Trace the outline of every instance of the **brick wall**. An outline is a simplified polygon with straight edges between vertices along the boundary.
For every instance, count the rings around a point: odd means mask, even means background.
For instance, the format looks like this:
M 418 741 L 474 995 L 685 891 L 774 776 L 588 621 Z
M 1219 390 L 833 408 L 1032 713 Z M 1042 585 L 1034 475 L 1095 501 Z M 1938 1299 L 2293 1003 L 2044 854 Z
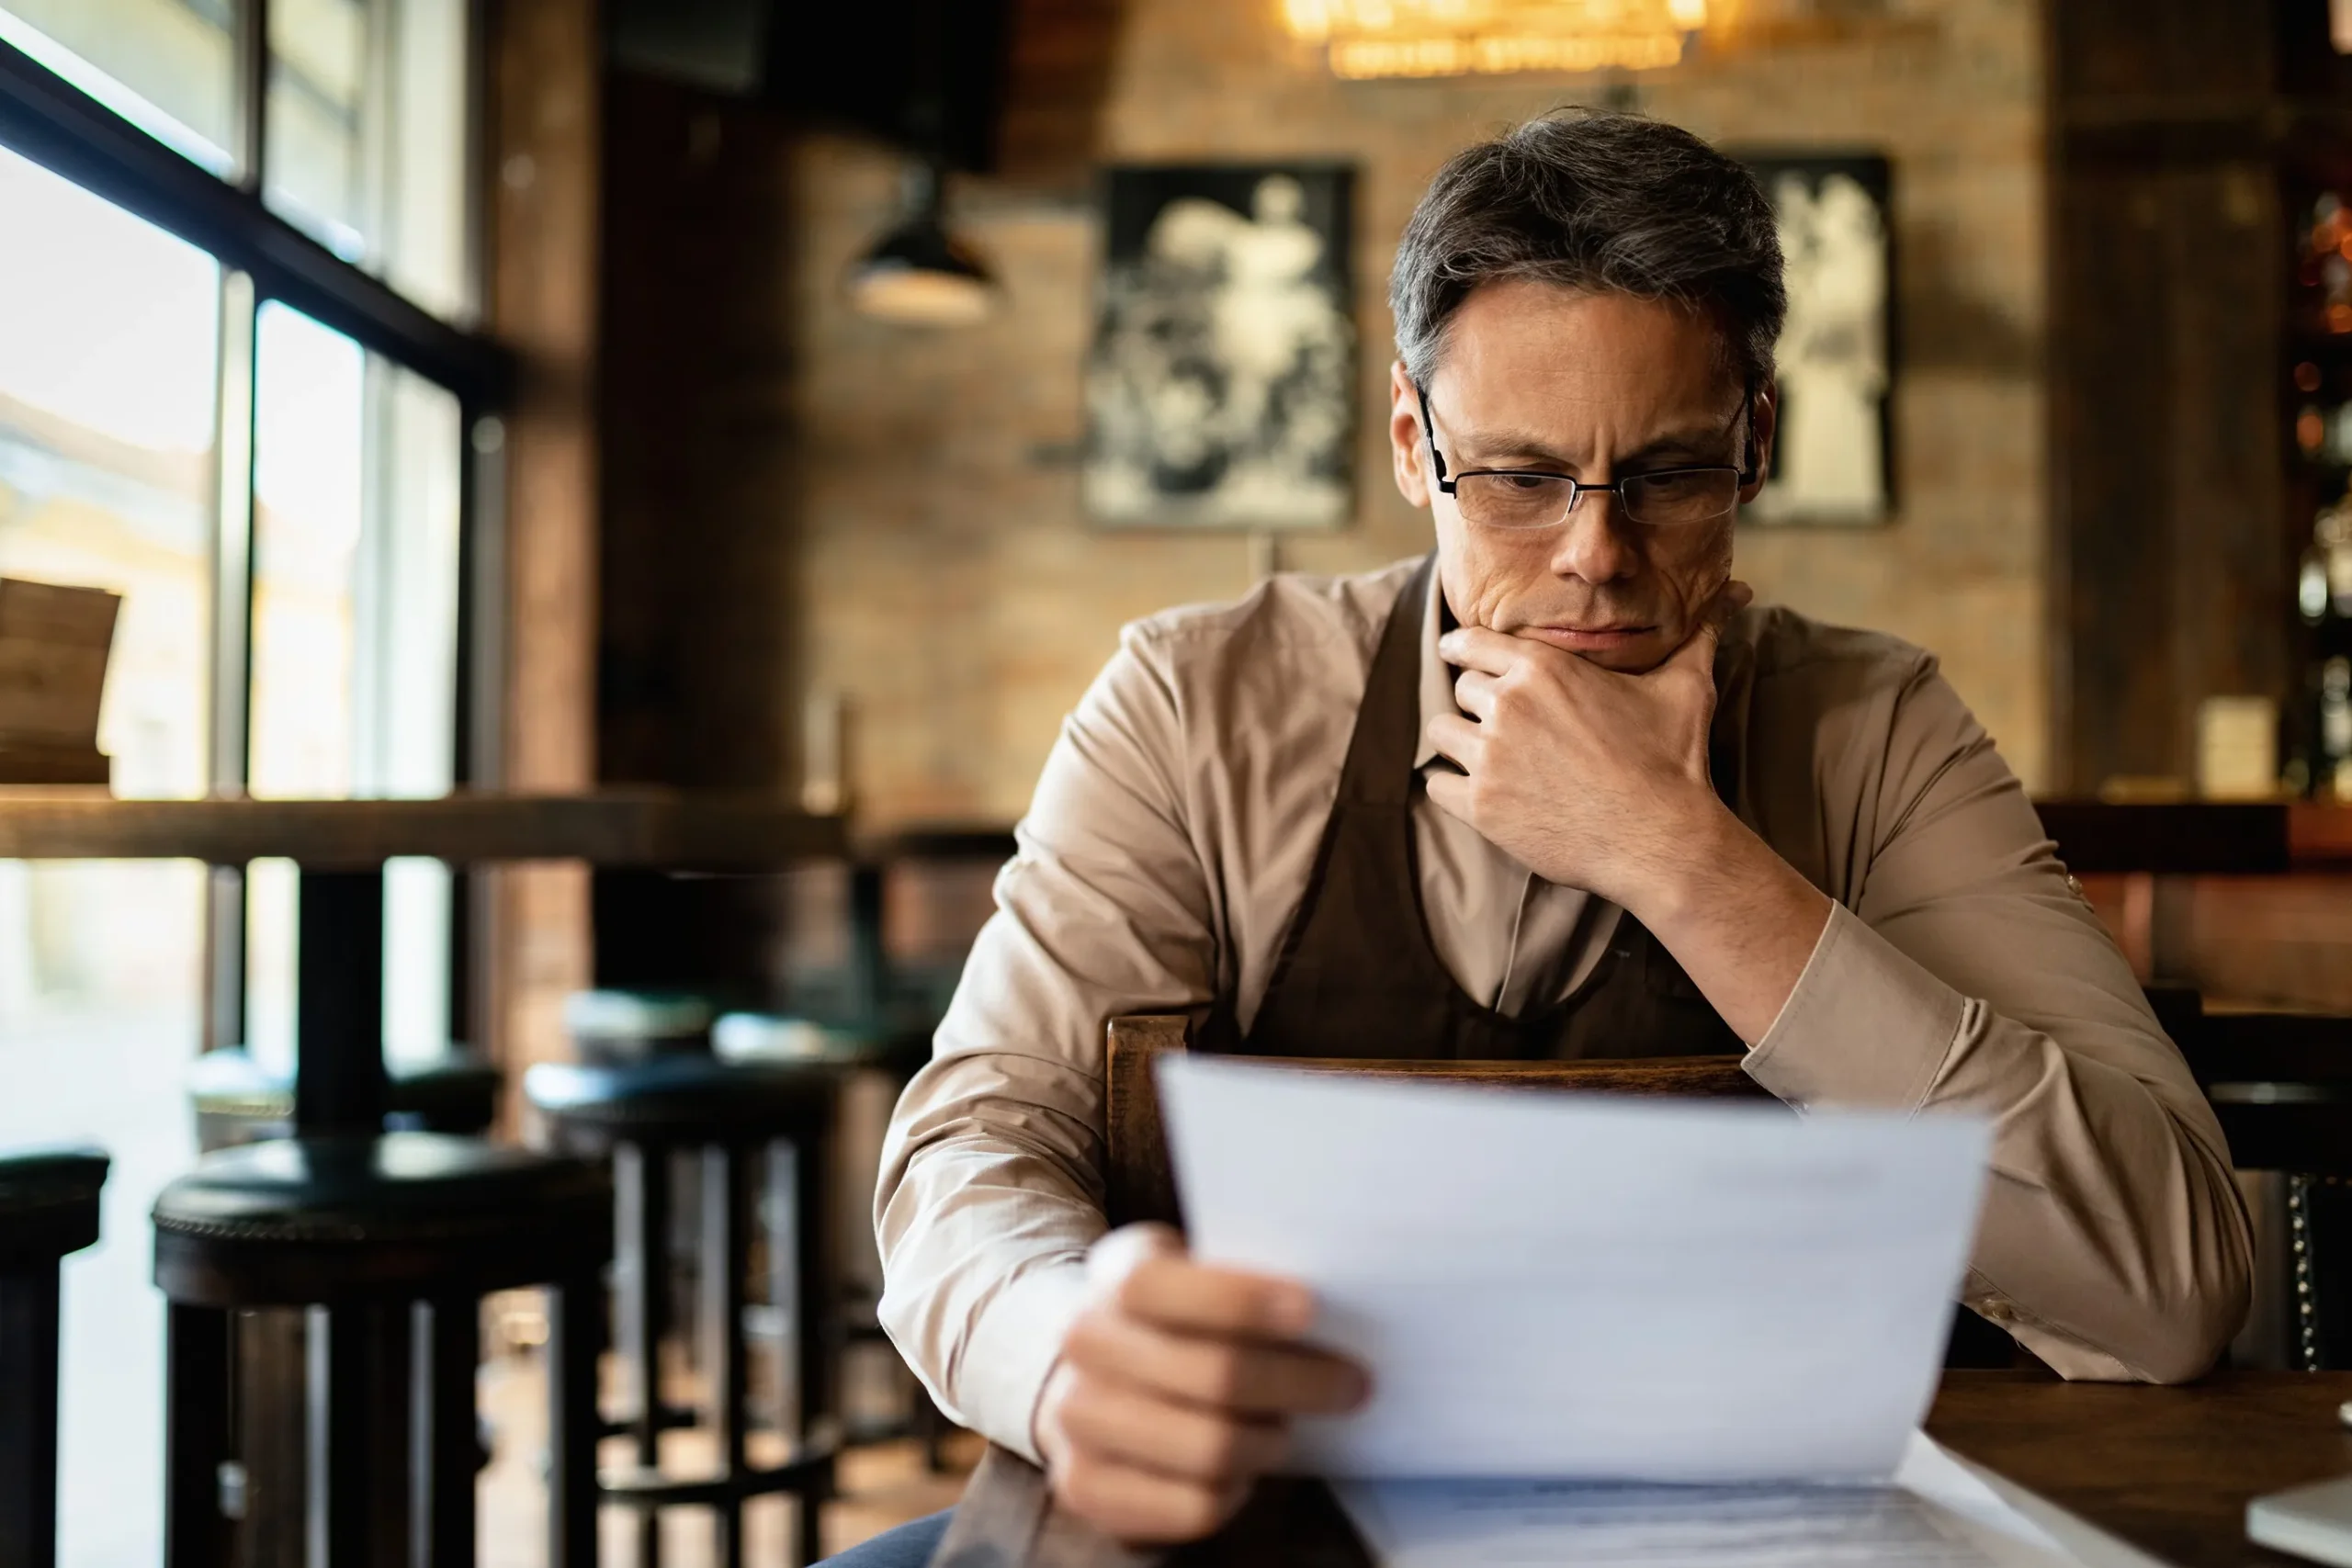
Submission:
M 1284 537 L 1283 564 L 1317 572 L 1363 569 L 1425 548 L 1427 520 L 1394 494 L 1383 432 L 1389 328 L 1384 288 L 1395 237 L 1433 169 L 1465 141 L 1552 105 L 1596 96 L 1607 85 L 1566 78 L 1343 85 L 1280 34 L 1274 0 L 1131 0 L 1122 8 L 1046 0 L 1026 7 L 1012 128 L 1022 141 L 1007 175 L 958 187 L 958 223 L 1005 280 L 1010 307 L 979 329 L 922 336 L 858 320 L 841 304 L 842 272 L 893 216 L 897 169 L 889 156 L 851 141 L 809 136 L 779 146 L 787 166 L 755 189 L 788 205 L 793 458 L 773 465 L 790 560 L 779 563 L 805 680 L 847 691 L 858 705 L 854 773 L 864 806 L 880 819 L 1017 814 L 1065 712 L 1111 650 L 1121 622 L 1175 603 L 1233 596 L 1253 581 L 1248 537 L 1091 533 L 1079 509 L 1080 365 L 1089 334 L 1099 243 L 1085 193 L 1086 167 L 1123 160 L 1348 157 L 1360 163 L 1355 253 L 1363 353 L 1358 510 L 1344 532 Z M 1747 42 L 1634 81 L 1643 109 L 1742 148 L 1883 150 L 1894 163 L 1901 364 L 1894 408 L 1900 514 L 1883 530 L 1743 533 L 1739 570 L 1766 595 L 1831 620 L 1885 628 L 1933 649 L 2030 784 L 2044 776 L 2045 721 L 2041 7 L 2028 0 L 1815 0 L 1812 15 L 1778 15 L 1769 0 L 1745 0 Z M 1058 18 L 1067 49 L 1034 37 L 1039 17 Z

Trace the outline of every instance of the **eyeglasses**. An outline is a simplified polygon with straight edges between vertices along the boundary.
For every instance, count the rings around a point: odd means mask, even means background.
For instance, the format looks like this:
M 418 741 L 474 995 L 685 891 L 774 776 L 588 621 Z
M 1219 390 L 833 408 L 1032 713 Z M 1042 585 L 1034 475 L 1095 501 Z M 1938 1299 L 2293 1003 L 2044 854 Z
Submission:
M 1444 457 L 1436 446 L 1426 389 L 1416 384 L 1424 434 L 1430 450 L 1439 489 L 1454 500 L 1464 517 L 1475 525 L 1500 530 L 1538 530 L 1562 524 L 1589 491 L 1613 495 L 1623 516 L 1647 528 L 1672 529 L 1716 520 L 1735 510 L 1740 491 L 1757 478 L 1752 467 L 1713 466 L 1668 468 L 1627 475 L 1608 485 L 1589 484 L 1560 473 L 1506 469 L 1469 470 L 1449 477 Z M 1742 412 L 1752 420 L 1753 395 L 1743 402 Z

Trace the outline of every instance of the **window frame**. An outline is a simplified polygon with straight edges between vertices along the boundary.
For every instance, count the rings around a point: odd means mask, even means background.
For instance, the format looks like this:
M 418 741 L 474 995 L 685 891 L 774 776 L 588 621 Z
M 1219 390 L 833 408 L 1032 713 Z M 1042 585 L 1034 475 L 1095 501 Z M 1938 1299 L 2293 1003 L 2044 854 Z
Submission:
M 515 355 L 484 331 L 440 318 L 294 226 L 266 204 L 270 0 L 238 0 L 233 38 L 235 178 L 225 179 L 179 153 L 20 51 L 0 40 L 0 144 L 212 255 L 220 265 L 214 545 L 209 785 L 214 794 L 243 794 L 249 773 L 254 576 L 256 324 L 261 305 L 276 300 L 455 396 L 460 425 L 455 781 L 459 787 L 496 784 L 503 567 L 503 421 L 518 382 Z M 207 904 L 204 1050 L 238 1043 L 245 1038 L 244 868 L 214 867 Z M 465 160 L 468 172 L 468 266 L 477 301 L 487 300 L 487 7 L 483 0 L 466 0 Z M 463 867 L 453 867 L 450 1040 L 467 1040 L 476 1012 L 470 933 L 479 893 Z
M 13 47 L 0 41 L 0 143 L 215 256 L 224 267 L 251 276 L 256 300 L 283 302 L 458 396 L 461 406 L 484 414 L 507 406 L 514 381 L 514 356 L 491 336 L 435 317 L 355 264 L 345 260 L 268 209 L 259 194 L 265 168 L 266 94 L 257 89 L 261 68 L 248 59 L 266 26 L 267 0 L 242 0 L 239 15 L 239 179 L 225 181 L 169 148 Z M 469 142 L 479 191 L 481 115 L 479 90 L 469 92 Z

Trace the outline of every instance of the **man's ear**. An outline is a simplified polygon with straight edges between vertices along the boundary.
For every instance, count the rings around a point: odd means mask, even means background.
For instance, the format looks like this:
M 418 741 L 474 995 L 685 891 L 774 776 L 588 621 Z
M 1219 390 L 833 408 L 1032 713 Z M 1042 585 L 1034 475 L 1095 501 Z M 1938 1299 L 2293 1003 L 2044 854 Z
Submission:
M 1756 478 L 1740 491 L 1741 504 L 1753 503 L 1770 472 L 1777 431 L 1778 399 L 1777 379 L 1766 379 L 1750 400 L 1748 437 L 1740 460 Z
M 1428 469 L 1423 461 L 1425 444 L 1420 422 L 1419 395 L 1400 360 L 1392 364 L 1392 409 L 1389 431 L 1391 436 L 1394 477 L 1400 494 L 1415 508 L 1425 508 L 1430 504 Z

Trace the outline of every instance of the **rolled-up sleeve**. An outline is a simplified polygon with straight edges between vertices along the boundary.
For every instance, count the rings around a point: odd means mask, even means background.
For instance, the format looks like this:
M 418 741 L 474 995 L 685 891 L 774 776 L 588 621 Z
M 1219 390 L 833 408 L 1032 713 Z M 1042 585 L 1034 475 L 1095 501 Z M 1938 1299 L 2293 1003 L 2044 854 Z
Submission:
M 1858 886 L 1834 912 L 1794 992 L 1747 1062 L 1751 1077 L 1790 1102 L 1975 1111 L 1995 1122 L 1991 1178 L 1964 1290 L 1966 1302 L 2067 1377 L 2172 1382 L 2207 1371 L 2241 1324 L 2248 1303 L 2252 1235 L 2219 1125 L 2109 934 L 2072 885 L 2025 794 L 1957 695 L 1924 659 L 1896 699 L 1885 757 L 1862 792 L 1866 863 Z
M 1064 726 L 1019 832 L 1019 852 L 997 881 L 997 909 L 978 938 L 928 1065 L 905 1089 L 886 1138 L 875 1217 L 886 1279 L 879 1317 L 894 1343 L 951 1417 L 1034 1459 L 1031 1423 L 1037 1397 L 1083 1294 L 1083 1252 L 1102 1233 L 1102 1057 L 1105 1021 L 1119 1012 L 1204 1010 L 1213 996 L 1217 971 L 1216 908 L 1182 800 L 1181 720 L 1172 689 L 1148 647 L 1133 633 Z

